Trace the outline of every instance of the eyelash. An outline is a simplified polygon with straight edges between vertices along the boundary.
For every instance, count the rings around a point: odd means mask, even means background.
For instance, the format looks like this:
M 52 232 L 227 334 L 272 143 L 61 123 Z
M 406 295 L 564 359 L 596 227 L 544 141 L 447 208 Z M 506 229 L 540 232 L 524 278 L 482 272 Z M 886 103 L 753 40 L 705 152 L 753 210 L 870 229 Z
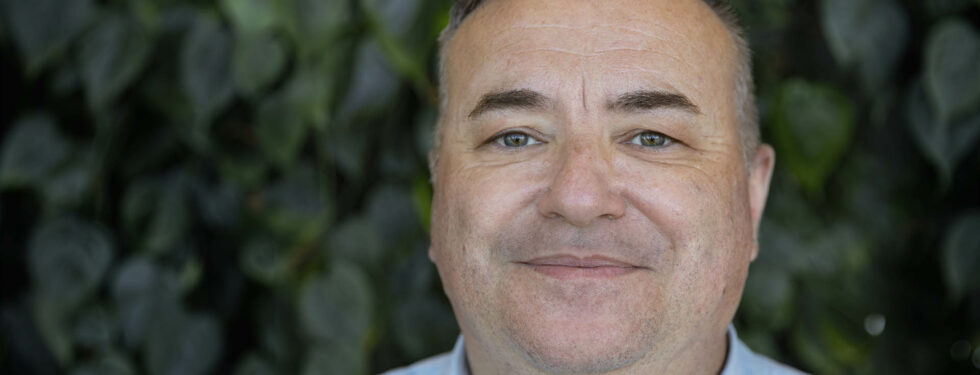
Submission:
M 529 134 L 523 131 L 510 130 L 495 135 L 488 140 L 485 144 L 492 144 L 499 148 L 515 150 L 545 143 L 536 137 Z M 678 142 L 677 140 L 663 133 L 649 130 L 635 131 L 627 135 L 625 144 L 631 145 L 643 148 L 653 148 L 657 149 L 669 147 Z M 508 136 L 523 136 L 528 144 L 512 146 L 506 144 Z M 641 137 L 645 135 L 660 137 L 662 143 L 658 145 L 644 145 Z

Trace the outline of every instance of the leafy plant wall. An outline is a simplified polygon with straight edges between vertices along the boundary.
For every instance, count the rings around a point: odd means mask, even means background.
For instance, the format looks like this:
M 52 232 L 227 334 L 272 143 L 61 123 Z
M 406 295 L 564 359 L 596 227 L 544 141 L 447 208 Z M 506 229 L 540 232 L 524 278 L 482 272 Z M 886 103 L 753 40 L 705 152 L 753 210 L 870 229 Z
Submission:
M 430 189 L 425 160 L 435 116 L 435 38 L 447 21 L 449 0 L 0 0 L 0 294 L 0 372 L 8 374 L 372 374 L 450 349 L 459 330 L 426 253 Z M 966 373 L 980 369 L 980 4 L 969 0 L 734 0 L 752 39 L 764 138 L 778 149 L 777 169 L 761 236 L 761 255 L 752 267 L 736 326 L 751 348 L 818 374 Z

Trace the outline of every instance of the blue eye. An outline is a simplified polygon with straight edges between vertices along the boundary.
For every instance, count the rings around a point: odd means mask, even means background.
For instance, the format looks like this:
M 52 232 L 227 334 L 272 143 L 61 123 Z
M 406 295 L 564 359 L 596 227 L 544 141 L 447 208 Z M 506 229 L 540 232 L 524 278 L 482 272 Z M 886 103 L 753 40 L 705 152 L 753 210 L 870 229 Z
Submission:
M 520 148 L 541 143 L 539 140 L 527 134 L 518 132 L 511 132 L 500 135 L 493 141 L 502 147 L 513 148 Z
M 630 139 L 629 143 L 646 147 L 664 147 L 674 143 L 673 139 L 661 133 L 651 131 L 647 131 L 638 134 Z

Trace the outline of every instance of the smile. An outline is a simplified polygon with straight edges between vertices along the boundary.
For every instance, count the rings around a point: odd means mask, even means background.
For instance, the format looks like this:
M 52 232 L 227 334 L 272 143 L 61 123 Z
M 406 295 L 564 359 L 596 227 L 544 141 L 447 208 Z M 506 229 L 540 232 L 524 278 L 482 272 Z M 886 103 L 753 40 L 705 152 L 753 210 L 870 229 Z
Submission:
M 548 276 L 561 279 L 582 278 L 606 278 L 622 276 L 645 268 L 602 256 L 590 256 L 582 258 L 570 255 L 557 255 L 537 258 L 524 262 L 516 262 L 519 264 L 530 268 L 534 271 Z

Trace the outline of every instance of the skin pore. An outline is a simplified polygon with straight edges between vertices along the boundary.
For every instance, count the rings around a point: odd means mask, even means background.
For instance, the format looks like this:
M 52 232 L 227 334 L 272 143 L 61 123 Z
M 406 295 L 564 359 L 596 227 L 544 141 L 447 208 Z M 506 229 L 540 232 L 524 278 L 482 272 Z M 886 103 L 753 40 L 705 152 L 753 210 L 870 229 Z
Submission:
M 736 50 L 724 24 L 699 0 L 639 0 L 569 1 L 494 0 L 482 5 L 462 24 L 447 46 L 446 99 L 437 157 L 430 257 L 434 260 L 465 337 L 468 361 L 474 374 L 606 373 L 613 374 L 718 374 L 726 357 L 726 330 L 737 307 L 748 268 L 757 251 L 756 236 L 775 156 L 765 144 L 757 149 L 750 169 L 743 163 L 735 117 L 734 83 Z

